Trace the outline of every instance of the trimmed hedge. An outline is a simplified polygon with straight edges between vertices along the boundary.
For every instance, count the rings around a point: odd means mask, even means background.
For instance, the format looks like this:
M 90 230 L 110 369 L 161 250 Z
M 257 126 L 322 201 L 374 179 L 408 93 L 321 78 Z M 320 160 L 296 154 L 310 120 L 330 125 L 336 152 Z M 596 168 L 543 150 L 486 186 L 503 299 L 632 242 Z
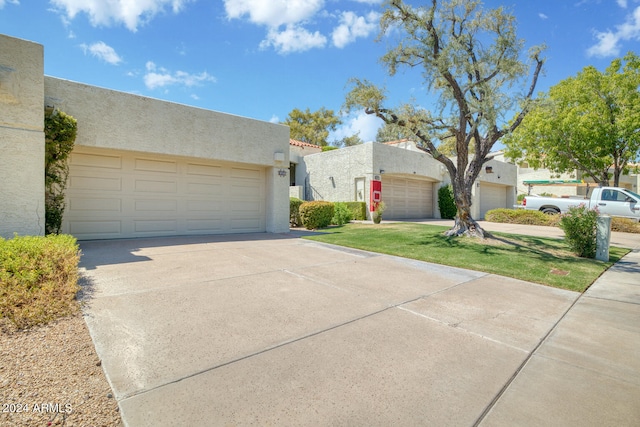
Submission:
M 559 227 L 561 215 L 548 215 L 538 211 L 519 209 L 509 209 L 503 208 L 488 211 L 485 216 L 485 220 L 492 222 L 531 225 L 550 226 Z M 640 233 L 640 223 L 631 219 L 626 218 L 612 217 L 611 230 L 617 232 Z
M 334 205 L 332 202 L 322 201 L 313 201 L 309 202 L 305 202 L 300 206 L 299 211 L 302 225 L 308 229 L 313 229 L 324 228 L 331 224 L 331 221 L 334 215 Z
M 367 219 L 367 208 L 365 202 L 345 202 L 346 205 L 350 210 L 352 214 L 352 219 L 355 220 L 363 221 Z
M 557 226 L 560 219 L 558 215 L 548 215 L 539 211 L 520 209 L 511 209 L 501 208 L 488 211 L 485 215 L 485 220 L 489 222 L 519 224 L 531 225 L 550 226 Z
M 290 197 L 290 227 L 297 227 L 301 225 L 301 221 L 299 211 L 300 206 L 305 202 L 299 198 Z
M 351 221 L 352 219 L 352 213 L 345 202 L 334 202 L 334 214 L 330 224 L 338 225 L 340 226 Z
M 76 239 L 69 235 L 52 235 L 45 236 L 18 236 L 8 240 L 0 238 L 0 329 L 13 328 L 21 329 L 44 323 L 75 312 L 78 308 L 75 296 L 79 289 L 77 268 L 80 256 Z

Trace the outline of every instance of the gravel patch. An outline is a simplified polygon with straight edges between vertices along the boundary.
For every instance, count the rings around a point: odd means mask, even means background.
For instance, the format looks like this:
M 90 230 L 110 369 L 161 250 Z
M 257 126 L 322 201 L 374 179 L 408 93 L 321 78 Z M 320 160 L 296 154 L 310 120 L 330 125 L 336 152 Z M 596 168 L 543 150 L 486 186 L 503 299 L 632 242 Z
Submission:
M 81 312 L 43 326 L 16 332 L 0 331 L 0 426 L 123 426 L 117 404 L 105 376 Z

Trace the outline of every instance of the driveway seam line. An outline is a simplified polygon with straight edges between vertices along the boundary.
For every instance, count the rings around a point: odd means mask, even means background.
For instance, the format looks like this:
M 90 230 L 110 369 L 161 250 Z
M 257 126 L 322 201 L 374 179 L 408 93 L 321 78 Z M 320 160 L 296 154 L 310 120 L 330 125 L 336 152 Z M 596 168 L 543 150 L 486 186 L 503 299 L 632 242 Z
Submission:
M 562 315 L 553 325 L 544 337 L 539 342 L 515 371 L 501 389 L 494 397 L 481 414 L 473 425 L 473 427 L 478 427 L 510 387 L 522 371 L 544 343 L 548 340 L 550 336 L 557 328 L 562 321 L 581 299 L 585 293 L 581 293 Z
M 180 382 L 197 376 L 201 374 L 209 372 L 262 354 L 324 333 L 376 315 L 397 307 L 395 306 L 388 306 L 376 311 L 341 323 L 300 337 L 285 341 L 244 356 L 204 369 L 174 380 L 155 386 L 151 388 L 128 394 L 122 396 L 121 401 L 159 389 L 172 384 L 176 384 Z M 413 300 L 403 302 L 402 304 L 422 298 L 420 297 Z
M 415 311 L 399 306 L 398 309 L 408 312 L 412 314 L 440 324 L 449 327 L 453 328 L 472 335 L 492 342 L 501 345 L 503 345 L 510 348 L 524 353 L 528 353 L 529 351 L 525 349 L 494 339 L 485 335 L 480 334 L 456 325 L 448 323 L 444 321 L 431 317 Z

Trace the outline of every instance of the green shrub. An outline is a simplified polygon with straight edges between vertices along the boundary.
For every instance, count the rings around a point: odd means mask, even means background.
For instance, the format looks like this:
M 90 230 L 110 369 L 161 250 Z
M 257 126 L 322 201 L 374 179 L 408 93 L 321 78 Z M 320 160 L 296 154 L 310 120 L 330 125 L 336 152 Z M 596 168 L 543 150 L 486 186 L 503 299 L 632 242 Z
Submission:
M 322 146 L 322 152 L 330 151 L 338 149 L 340 147 L 332 146 L 326 145 L 328 146 Z
M 351 210 L 351 219 L 356 220 L 363 221 L 367 219 L 367 208 L 365 202 L 345 202 L 347 207 Z
M 539 211 L 520 209 L 511 209 L 501 208 L 488 211 L 485 215 L 485 220 L 489 222 L 519 224 L 547 226 L 556 226 L 560 218 L 560 215 L 548 215 Z
M 79 288 L 77 282 L 77 268 L 79 260 L 79 250 L 74 237 L 67 235 L 49 235 L 47 236 L 18 236 L 8 240 L 0 238 L 0 327 L 5 328 L 11 327 L 21 329 L 44 323 L 75 312 L 78 308 L 75 297 Z
M 452 186 L 450 185 L 439 187 L 438 194 L 438 204 L 440 215 L 442 219 L 454 219 L 457 213 L 457 208 L 455 202 Z
M 330 224 L 338 225 L 342 225 L 351 221 L 352 217 L 352 213 L 345 202 L 334 202 L 334 214 Z
M 525 197 L 527 197 L 527 195 L 525 194 L 519 194 L 517 197 L 517 204 L 520 205 L 521 205 Z
M 301 225 L 301 221 L 299 211 L 300 207 L 304 201 L 298 198 L 290 197 L 290 227 L 297 227 Z
M 582 205 L 569 207 L 568 212 L 561 215 L 560 222 L 560 227 L 565 233 L 565 238 L 571 250 L 578 256 L 588 258 L 594 258 L 596 253 L 596 237 L 598 212 L 594 209 L 590 210 L 583 203 Z
M 299 211 L 302 225 L 308 229 L 315 229 L 327 227 L 331 222 L 334 215 L 334 205 L 332 202 L 322 201 L 313 201 L 311 202 L 305 202 L 300 206 Z

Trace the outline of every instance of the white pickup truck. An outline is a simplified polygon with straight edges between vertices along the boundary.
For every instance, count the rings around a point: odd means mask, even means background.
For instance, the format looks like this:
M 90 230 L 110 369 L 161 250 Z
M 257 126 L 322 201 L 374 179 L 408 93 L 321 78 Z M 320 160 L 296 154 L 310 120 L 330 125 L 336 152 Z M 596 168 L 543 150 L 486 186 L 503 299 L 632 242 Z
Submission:
M 523 201 L 523 208 L 530 210 L 538 210 L 547 214 L 555 214 L 567 212 L 569 207 L 584 204 L 589 208 L 597 208 L 601 214 L 607 214 L 611 216 L 631 218 L 636 220 L 640 220 L 640 195 L 623 188 L 609 187 L 600 187 L 593 189 L 590 198 L 577 197 L 569 198 L 563 198 L 532 196 L 527 196 Z

